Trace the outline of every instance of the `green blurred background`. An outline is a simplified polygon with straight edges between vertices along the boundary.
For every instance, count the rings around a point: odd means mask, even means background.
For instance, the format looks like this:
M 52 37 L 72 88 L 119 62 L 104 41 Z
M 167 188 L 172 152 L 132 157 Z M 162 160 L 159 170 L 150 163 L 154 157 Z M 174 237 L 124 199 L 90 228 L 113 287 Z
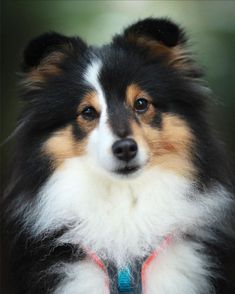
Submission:
M 16 86 L 22 50 L 30 39 L 44 32 L 53 30 L 68 35 L 78 35 L 89 43 L 98 45 L 109 41 L 112 35 L 119 32 L 126 26 L 136 20 L 149 16 L 160 17 L 167 16 L 184 26 L 191 38 L 192 51 L 196 53 L 196 57 L 207 72 L 207 80 L 214 93 L 216 99 L 212 109 L 212 119 L 220 136 L 226 143 L 229 150 L 235 153 L 235 90 L 235 1 L 96 1 L 38 1 L 2 0 L 1 5 L 1 84 L 1 143 L 13 131 L 20 106 L 17 96 Z M 9 142 L 2 149 L 2 179 L 6 178 L 6 159 Z

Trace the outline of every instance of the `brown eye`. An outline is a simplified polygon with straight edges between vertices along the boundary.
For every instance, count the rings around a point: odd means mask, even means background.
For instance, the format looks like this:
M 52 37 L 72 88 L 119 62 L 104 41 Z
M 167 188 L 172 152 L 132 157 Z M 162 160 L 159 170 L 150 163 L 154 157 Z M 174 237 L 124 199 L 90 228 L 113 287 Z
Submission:
M 82 117 L 86 120 L 93 120 L 97 118 L 98 118 L 98 115 L 99 117 L 97 110 L 96 112 L 95 108 L 91 107 L 86 107 L 86 109 L 85 107 L 81 113 Z
M 142 113 L 146 112 L 148 108 L 149 104 L 148 100 L 144 98 L 139 98 L 135 101 L 134 106 L 136 112 L 141 114 Z

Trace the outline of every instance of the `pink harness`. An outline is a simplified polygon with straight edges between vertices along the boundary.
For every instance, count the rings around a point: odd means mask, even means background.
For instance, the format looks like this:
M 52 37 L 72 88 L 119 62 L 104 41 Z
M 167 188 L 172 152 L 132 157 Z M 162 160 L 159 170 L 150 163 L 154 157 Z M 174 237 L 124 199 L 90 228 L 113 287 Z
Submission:
M 142 290 L 142 294 L 146 294 L 146 276 L 147 270 L 149 266 L 153 261 L 153 260 L 157 258 L 160 253 L 165 250 L 168 245 L 172 242 L 173 237 L 169 233 L 164 239 L 158 248 L 154 250 L 150 256 L 146 258 L 141 267 L 141 274 Z M 107 269 L 105 265 L 99 257 L 93 252 L 88 250 L 88 255 L 94 262 L 105 274 L 105 281 L 106 293 L 104 294 L 109 294 L 111 293 L 110 288 L 110 281 Z M 128 292 L 123 291 L 119 291 L 118 293 L 135 293 L 137 292 L 127 291 Z

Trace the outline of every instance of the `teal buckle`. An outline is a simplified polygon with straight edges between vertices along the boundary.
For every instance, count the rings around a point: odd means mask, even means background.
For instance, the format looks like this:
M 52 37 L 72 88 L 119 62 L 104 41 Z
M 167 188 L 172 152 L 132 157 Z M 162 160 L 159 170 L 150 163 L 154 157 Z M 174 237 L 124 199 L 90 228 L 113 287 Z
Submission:
M 118 271 L 117 280 L 118 288 L 119 292 L 123 293 L 126 292 L 131 292 L 133 288 L 132 289 L 131 281 L 132 281 L 130 268 L 128 266 L 123 268 Z

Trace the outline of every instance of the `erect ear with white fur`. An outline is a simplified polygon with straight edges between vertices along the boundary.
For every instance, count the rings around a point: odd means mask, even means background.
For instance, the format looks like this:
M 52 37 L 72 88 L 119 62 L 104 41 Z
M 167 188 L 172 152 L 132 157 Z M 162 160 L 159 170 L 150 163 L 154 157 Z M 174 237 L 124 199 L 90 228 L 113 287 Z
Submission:
M 42 84 L 49 77 L 61 74 L 62 70 L 60 66 L 66 58 L 68 58 L 73 55 L 80 55 L 86 50 L 87 46 L 80 38 L 76 37 L 67 37 L 57 33 L 53 32 L 43 34 L 36 38 L 30 41 L 23 54 L 22 70 L 23 72 L 23 84 L 30 88 L 36 88 Z
M 186 45 L 187 41 L 184 31 L 179 26 L 167 19 L 147 18 L 136 23 L 130 26 L 125 29 L 122 35 L 115 36 L 113 42 L 121 46 L 131 45 L 139 48 L 143 50 L 152 58 L 160 58 L 164 63 L 182 71 L 186 74 L 192 77 L 200 76 L 201 72 L 195 65 L 195 64 L 187 51 Z

